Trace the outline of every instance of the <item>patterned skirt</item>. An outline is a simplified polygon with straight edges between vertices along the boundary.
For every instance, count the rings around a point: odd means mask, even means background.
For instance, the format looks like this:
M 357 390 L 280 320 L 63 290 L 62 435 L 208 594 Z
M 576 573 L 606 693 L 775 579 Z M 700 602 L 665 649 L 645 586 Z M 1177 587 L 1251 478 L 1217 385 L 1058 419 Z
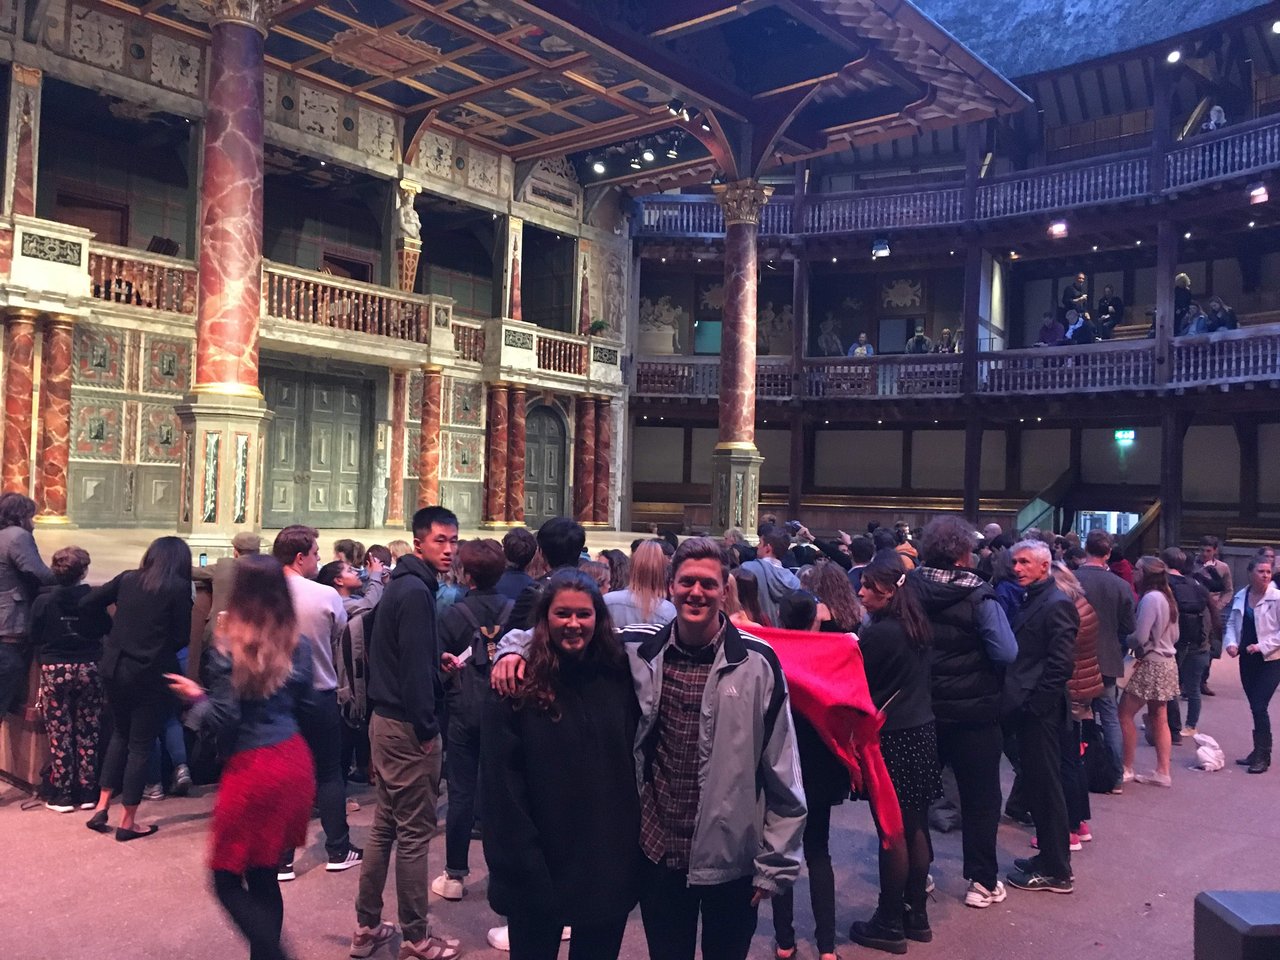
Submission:
M 235 753 L 226 763 L 214 808 L 210 844 L 209 868 L 240 874 L 253 867 L 275 868 L 286 850 L 304 845 L 315 793 L 315 776 L 312 755 L 303 738 L 296 734 L 284 742 Z
M 926 810 L 942 793 L 935 722 L 930 722 L 916 727 L 880 732 L 881 750 L 901 808 L 911 810 Z
M 1155 655 L 1149 655 L 1138 661 L 1124 691 L 1145 701 L 1168 701 L 1176 699 L 1179 695 L 1178 669 L 1174 658 Z

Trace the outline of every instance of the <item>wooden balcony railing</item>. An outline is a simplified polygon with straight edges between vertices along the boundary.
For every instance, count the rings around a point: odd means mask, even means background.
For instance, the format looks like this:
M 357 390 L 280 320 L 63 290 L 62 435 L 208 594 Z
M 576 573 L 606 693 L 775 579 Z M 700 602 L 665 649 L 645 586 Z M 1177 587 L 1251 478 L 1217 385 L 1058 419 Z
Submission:
M 961 187 L 930 187 L 919 191 L 903 191 L 883 192 L 865 191 L 860 193 L 812 197 L 805 208 L 804 232 L 808 234 L 826 234 L 959 223 L 964 219 Z
M 1154 195 L 1150 175 L 1152 154 L 1146 149 L 1033 169 L 986 179 L 978 185 L 974 215 L 979 220 L 990 220 L 1134 200 Z M 960 224 L 966 219 L 962 187 L 952 184 L 924 186 L 917 190 L 865 191 L 843 194 L 813 194 L 803 198 L 800 220 L 793 222 L 794 201 L 791 197 L 775 198 L 762 212 L 761 234 L 819 235 Z M 1182 140 L 1164 156 L 1164 192 L 1173 192 L 1234 177 L 1242 177 L 1280 166 L 1280 116 L 1273 115 Z M 643 199 L 640 236 L 722 237 L 724 230 L 723 215 L 714 197 L 706 195 L 663 195 Z
M 720 391 L 720 357 L 674 357 L 669 359 L 650 358 L 637 362 L 635 394 L 659 397 L 710 399 L 717 397 Z M 756 390 L 758 398 L 773 399 L 789 399 L 793 394 L 792 365 L 788 357 L 764 357 L 757 360 Z
M 1173 343 L 1171 385 L 1178 386 L 1229 384 L 1280 379 L 1280 324 L 1270 324 L 1265 326 L 1177 338 Z
M 89 253 L 89 268 L 92 294 L 94 299 L 153 310 L 194 316 L 196 310 L 198 275 L 194 262 L 111 245 L 91 243 Z
M 1013 394 L 1086 393 L 1155 387 L 1154 343 L 1149 340 L 1097 344 L 1079 347 L 1057 347 L 986 353 L 980 355 L 978 361 L 979 392 L 987 394 Z
M 817 399 L 833 399 L 845 397 L 936 397 L 957 396 L 961 393 L 962 359 L 960 355 L 951 354 L 935 356 L 910 356 L 902 355 L 826 360 L 811 360 L 806 362 L 806 396 Z
M 454 346 L 457 358 L 464 361 L 479 363 L 483 363 L 486 343 L 485 329 L 480 321 L 470 320 L 455 316 L 452 322 L 452 330 Z
M 1280 164 L 1280 125 L 1274 115 L 1227 127 L 1209 134 L 1198 135 L 1170 152 L 1165 159 L 1166 189 L 1184 188 L 1270 169 Z
M 369 284 L 264 261 L 263 270 L 263 308 L 267 316 L 339 330 L 382 336 L 413 343 L 428 344 L 430 335 L 430 298 Z
M 1149 153 L 1142 151 L 1136 153 L 1054 166 L 996 179 L 978 186 L 977 213 L 979 219 L 993 219 L 1138 198 L 1147 195 L 1149 187 Z
M 569 334 L 559 334 L 546 331 L 537 331 L 535 347 L 537 361 L 537 368 L 544 371 L 581 376 L 587 376 L 587 346 L 585 338 Z

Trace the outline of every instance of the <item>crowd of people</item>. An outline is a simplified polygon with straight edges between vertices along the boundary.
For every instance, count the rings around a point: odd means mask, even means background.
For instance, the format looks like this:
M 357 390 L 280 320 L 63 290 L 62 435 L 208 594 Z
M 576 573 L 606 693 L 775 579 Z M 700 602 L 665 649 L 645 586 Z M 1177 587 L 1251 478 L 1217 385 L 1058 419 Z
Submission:
M 318 530 L 288 526 L 262 555 L 256 534 L 238 535 L 233 556 L 204 571 L 178 537 L 157 538 L 137 568 L 92 589 L 83 584 L 91 559 L 80 547 L 60 549 L 46 568 L 31 536 L 34 503 L 6 493 L 0 503 L 0 695 L 12 702 L 30 654 L 40 662 L 40 701 L 51 743 L 44 790 L 51 811 L 92 810 L 87 827 L 127 843 L 157 832 L 139 819 L 153 753 L 171 714 L 212 748 L 220 771 L 207 859 L 214 892 L 258 959 L 284 958 L 281 883 L 295 877 L 293 856 L 318 808 L 330 871 L 360 869 L 350 956 L 363 959 L 398 942 L 398 960 L 451 960 L 465 948 L 430 922 L 429 893 L 448 903 L 463 898 L 479 834 L 496 924 L 488 943 L 519 958 L 555 958 L 564 939 L 577 960 L 616 959 L 637 904 L 651 957 L 679 960 L 706 959 L 746 958 L 761 904 L 771 904 L 778 960 L 798 951 L 792 888 L 804 864 L 821 960 L 835 958 L 837 903 L 830 840 L 831 809 L 849 799 L 867 800 L 880 841 L 878 904 L 848 929 L 854 943 L 896 954 L 930 939 L 931 824 L 949 802 L 958 802 L 967 906 L 982 909 L 1007 899 L 1007 889 L 1072 893 L 1072 853 L 1091 840 L 1089 793 L 1173 785 L 1172 747 L 1197 732 L 1211 657 L 1236 657 L 1253 718 L 1254 750 L 1240 762 L 1259 775 L 1271 765 L 1269 702 L 1280 682 L 1280 591 L 1273 582 L 1274 551 L 1259 551 L 1238 591 L 1212 537 L 1194 558 L 1174 547 L 1130 565 L 1105 531 L 1059 537 L 1028 529 L 1016 540 L 991 523 L 979 534 L 961 517 L 935 516 L 917 538 L 905 522 L 829 539 L 769 517 L 754 536 L 639 538 L 629 551 L 586 552 L 586 531 L 567 517 L 492 539 L 459 540 L 458 518 L 440 506 L 417 511 L 411 541 L 367 548 L 342 540 L 322 567 Z M 1000 877 L 996 839 L 1002 804 L 1007 817 L 1034 826 L 1033 852 Z M 204 647 L 191 671 L 178 660 L 192 633 L 192 576 L 211 581 L 213 598 Z M 363 850 L 349 836 L 344 781 L 371 781 L 377 801 Z M 862 705 L 874 723 L 850 739 L 831 728 L 832 705 Z M 444 869 L 432 880 L 427 860 L 445 782 Z M 1156 768 L 1136 772 L 1137 716 L 1143 712 Z M 383 892 L 395 849 L 396 921 L 387 920 Z M 1011 792 L 1001 791 L 1002 754 L 1016 771 Z
M 1125 323 L 1125 304 L 1112 285 L 1104 285 L 1095 306 L 1091 301 L 1086 274 L 1081 272 L 1063 289 L 1058 309 L 1044 312 L 1034 346 L 1083 346 L 1112 339 L 1117 328 Z M 1180 272 L 1174 279 L 1174 295 L 1173 328 L 1174 336 L 1200 335 L 1238 329 L 1239 323 L 1236 313 L 1219 294 L 1203 299 L 1193 295 L 1190 275 Z M 1154 336 L 1154 321 L 1147 335 Z

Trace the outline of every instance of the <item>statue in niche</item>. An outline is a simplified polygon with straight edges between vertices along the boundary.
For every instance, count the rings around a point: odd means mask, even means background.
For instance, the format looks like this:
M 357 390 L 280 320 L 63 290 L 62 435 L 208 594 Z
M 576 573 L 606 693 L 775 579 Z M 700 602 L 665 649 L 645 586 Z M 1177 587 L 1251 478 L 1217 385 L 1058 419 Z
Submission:
M 397 193 L 398 221 L 398 234 L 401 239 L 420 240 L 421 222 L 414 203 L 416 195 L 414 191 L 402 188 Z

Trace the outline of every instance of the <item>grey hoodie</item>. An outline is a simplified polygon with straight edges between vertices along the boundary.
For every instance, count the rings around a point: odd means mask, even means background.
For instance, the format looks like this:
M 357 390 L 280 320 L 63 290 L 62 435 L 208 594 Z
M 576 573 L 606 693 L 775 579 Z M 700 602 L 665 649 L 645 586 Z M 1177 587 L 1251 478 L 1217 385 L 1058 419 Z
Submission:
M 774 559 L 759 558 L 742 564 L 741 568 L 750 572 L 755 576 L 759 586 L 758 594 L 762 613 L 768 618 L 770 626 L 779 626 L 779 605 L 782 598 L 790 592 L 801 589 L 800 583 L 793 572 Z

